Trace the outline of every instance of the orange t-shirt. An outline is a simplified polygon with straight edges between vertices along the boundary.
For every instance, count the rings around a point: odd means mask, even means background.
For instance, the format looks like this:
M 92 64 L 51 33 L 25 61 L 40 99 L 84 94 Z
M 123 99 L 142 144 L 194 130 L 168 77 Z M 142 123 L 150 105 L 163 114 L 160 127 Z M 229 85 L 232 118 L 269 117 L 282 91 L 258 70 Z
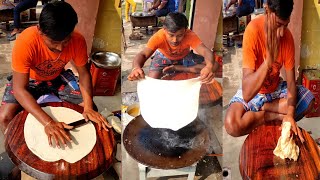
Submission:
M 22 73 L 30 73 L 30 78 L 41 81 L 51 80 L 57 77 L 61 72 L 69 61 L 73 60 L 76 66 L 82 66 L 86 64 L 88 58 L 86 44 L 85 40 L 83 36 L 77 32 L 73 32 L 70 40 L 64 48 L 61 53 L 55 53 L 50 50 L 46 45 L 40 35 L 40 32 L 36 26 L 34 26 L 24 30 L 17 39 L 13 48 L 12 61 L 12 69 L 17 72 Z
M 153 35 L 149 40 L 146 46 L 154 51 L 158 49 L 164 56 L 171 60 L 180 60 L 184 58 L 190 51 L 190 47 L 193 49 L 195 49 L 202 43 L 198 36 L 195 33 L 188 29 L 187 30 L 185 34 L 181 43 L 177 46 L 172 46 L 167 42 L 164 29 L 161 29 Z
M 263 16 L 258 17 L 250 22 L 246 28 L 244 35 L 243 42 L 243 68 L 249 68 L 247 69 L 257 70 L 264 61 L 264 59 L 266 56 L 266 48 L 265 44 L 266 40 L 264 27 L 265 16 L 261 15 Z M 279 83 L 280 77 L 280 70 L 283 65 L 286 70 L 294 69 L 295 61 L 295 52 L 294 41 L 291 32 L 286 28 L 285 28 L 283 37 L 280 40 L 279 51 L 277 60 L 273 62 L 272 67 L 269 71 L 261 88 L 259 93 L 263 94 L 270 93 L 275 91 Z

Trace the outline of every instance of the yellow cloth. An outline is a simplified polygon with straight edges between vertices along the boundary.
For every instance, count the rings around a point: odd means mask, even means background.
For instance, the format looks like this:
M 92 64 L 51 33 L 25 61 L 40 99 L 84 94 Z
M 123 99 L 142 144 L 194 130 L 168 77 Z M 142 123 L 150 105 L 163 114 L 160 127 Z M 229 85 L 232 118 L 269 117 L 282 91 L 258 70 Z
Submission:
M 132 10 L 131 14 L 132 13 L 136 11 L 136 2 L 133 1 L 135 0 L 125 0 L 125 17 L 126 21 L 129 21 L 129 15 L 130 5 L 132 6 Z

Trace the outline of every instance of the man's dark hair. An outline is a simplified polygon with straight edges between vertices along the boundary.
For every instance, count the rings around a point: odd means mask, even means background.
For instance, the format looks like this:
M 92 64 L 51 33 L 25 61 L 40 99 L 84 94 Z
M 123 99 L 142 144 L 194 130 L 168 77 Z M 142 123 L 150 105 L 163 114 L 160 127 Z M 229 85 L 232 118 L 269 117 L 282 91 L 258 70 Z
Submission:
M 186 28 L 188 28 L 188 21 L 185 15 L 181 13 L 177 12 L 170 12 L 166 17 L 163 24 L 164 28 L 168 30 L 170 32 L 174 33 L 181 29 Z
M 273 12 L 275 12 L 276 16 L 283 20 L 287 20 L 289 19 L 293 9 L 293 0 L 267 0 L 267 2 L 269 9 Z
M 74 29 L 76 24 L 78 23 L 78 19 L 77 15 L 75 11 L 70 4 L 61 1 L 57 1 L 53 3 L 49 3 L 45 5 L 40 15 L 39 22 L 40 29 L 42 33 L 43 33 L 51 39 L 55 41 L 61 41 L 65 39 L 66 37 L 72 33 Z

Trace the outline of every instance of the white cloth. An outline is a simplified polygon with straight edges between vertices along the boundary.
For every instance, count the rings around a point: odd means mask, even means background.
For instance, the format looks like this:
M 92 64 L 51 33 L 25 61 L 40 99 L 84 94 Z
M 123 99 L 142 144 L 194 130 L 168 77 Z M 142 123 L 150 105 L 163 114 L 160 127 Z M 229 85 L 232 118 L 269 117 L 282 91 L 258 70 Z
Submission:
M 199 95 L 201 84 L 199 78 L 195 78 L 186 80 L 166 80 L 154 79 L 146 76 L 146 78 L 138 82 L 137 89 L 140 104 L 140 108 L 141 114 L 144 119 L 151 127 L 156 128 L 166 128 L 171 129 L 175 131 L 187 125 L 193 121 L 197 117 L 199 102 Z

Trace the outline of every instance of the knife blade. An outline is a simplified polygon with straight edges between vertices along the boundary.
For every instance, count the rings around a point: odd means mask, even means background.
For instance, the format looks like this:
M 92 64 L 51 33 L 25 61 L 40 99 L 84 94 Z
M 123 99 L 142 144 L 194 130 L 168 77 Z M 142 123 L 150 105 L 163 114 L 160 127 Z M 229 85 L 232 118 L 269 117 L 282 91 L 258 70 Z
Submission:
M 79 120 L 78 120 L 74 122 L 68 124 L 69 126 L 73 126 L 73 128 L 71 129 L 65 129 L 67 130 L 71 130 L 77 128 L 86 124 L 90 121 L 88 120 L 87 122 L 85 119 L 81 119 Z

